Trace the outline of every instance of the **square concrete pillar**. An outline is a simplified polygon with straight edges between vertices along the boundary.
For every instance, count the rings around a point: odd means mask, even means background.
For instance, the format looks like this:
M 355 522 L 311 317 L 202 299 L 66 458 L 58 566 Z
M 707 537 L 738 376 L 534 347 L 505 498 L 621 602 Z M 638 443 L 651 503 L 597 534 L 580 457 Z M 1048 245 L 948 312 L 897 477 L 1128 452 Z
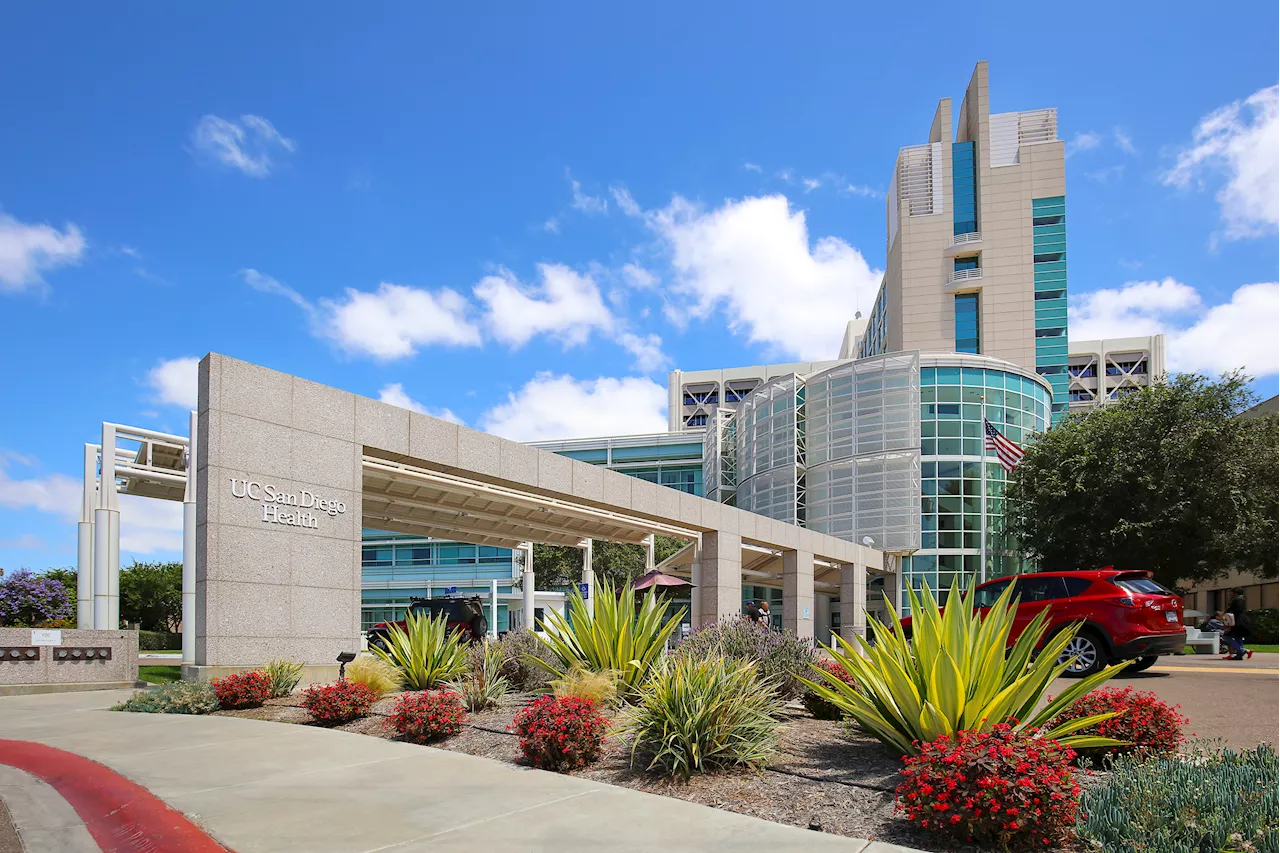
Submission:
M 794 632 L 800 638 L 814 639 L 814 557 L 812 553 L 794 550 L 783 551 L 783 629 Z
M 866 567 L 854 564 L 842 564 L 840 570 L 841 632 L 842 638 L 853 645 L 855 635 L 865 638 L 867 629 L 866 620 L 866 588 L 867 572 Z
M 815 597 L 815 612 L 816 616 L 815 633 L 815 638 L 818 643 L 829 645 L 833 642 L 831 629 L 832 597 L 827 594 L 817 593 Z
M 884 594 L 895 612 L 902 616 L 903 613 L 903 591 L 901 569 L 901 558 L 886 553 L 884 557 Z
M 718 531 L 703 534 L 701 547 L 695 554 L 698 611 L 693 622 L 694 626 L 720 621 L 740 615 L 742 611 L 741 541 L 740 535 Z

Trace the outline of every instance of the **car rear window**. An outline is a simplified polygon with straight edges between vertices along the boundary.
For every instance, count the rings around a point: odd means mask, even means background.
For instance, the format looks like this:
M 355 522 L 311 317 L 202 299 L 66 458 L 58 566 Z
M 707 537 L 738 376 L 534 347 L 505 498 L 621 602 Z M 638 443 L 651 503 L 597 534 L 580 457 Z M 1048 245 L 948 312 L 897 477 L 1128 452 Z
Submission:
M 1069 576 L 1063 578 L 1067 588 L 1068 597 L 1072 597 L 1083 594 L 1086 590 L 1092 586 L 1092 581 L 1086 578 Z
M 1173 593 L 1159 584 L 1148 578 L 1124 578 L 1113 581 L 1117 586 L 1131 593 L 1163 595 L 1173 595 Z

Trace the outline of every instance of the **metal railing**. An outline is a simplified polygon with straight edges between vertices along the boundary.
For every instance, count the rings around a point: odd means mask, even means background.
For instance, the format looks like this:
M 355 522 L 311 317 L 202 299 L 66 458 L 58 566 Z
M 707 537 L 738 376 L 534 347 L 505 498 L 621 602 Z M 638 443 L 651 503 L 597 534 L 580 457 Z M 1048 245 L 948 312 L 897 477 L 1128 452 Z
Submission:
M 980 232 L 969 232 L 962 234 L 958 234 L 953 237 L 952 245 L 959 245 L 978 242 L 982 242 L 982 236 Z
M 963 281 L 975 280 L 983 278 L 983 273 L 982 268 L 958 270 L 954 271 L 948 280 L 953 283 Z

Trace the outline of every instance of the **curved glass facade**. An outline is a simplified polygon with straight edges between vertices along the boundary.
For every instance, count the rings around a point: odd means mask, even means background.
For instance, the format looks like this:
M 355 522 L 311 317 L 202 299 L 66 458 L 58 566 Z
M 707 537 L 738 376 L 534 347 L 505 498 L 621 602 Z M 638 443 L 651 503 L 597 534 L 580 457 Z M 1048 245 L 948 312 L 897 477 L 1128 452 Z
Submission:
M 1009 439 L 1022 445 L 1034 434 L 1048 428 L 1051 412 L 1050 388 L 1041 377 L 1004 362 L 978 356 L 944 355 L 920 357 L 921 443 L 921 549 L 901 561 L 902 577 L 918 589 L 926 581 L 932 590 L 947 590 L 957 578 L 962 586 L 975 574 L 981 574 L 982 470 L 984 459 L 982 414 Z M 987 578 L 1021 572 L 1029 567 L 1004 535 L 1004 491 L 1006 476 L 993 451 L 986 452 Z
M 788 375 L 765 383 L 743 400 L 735 417 L 736 429 L 737 503 L 739 507 L 789 523 L 797 523 L 799 462 L 802 458 L 804 437 L 800 410 L 803 399 L 802 386 L 794 375 Z

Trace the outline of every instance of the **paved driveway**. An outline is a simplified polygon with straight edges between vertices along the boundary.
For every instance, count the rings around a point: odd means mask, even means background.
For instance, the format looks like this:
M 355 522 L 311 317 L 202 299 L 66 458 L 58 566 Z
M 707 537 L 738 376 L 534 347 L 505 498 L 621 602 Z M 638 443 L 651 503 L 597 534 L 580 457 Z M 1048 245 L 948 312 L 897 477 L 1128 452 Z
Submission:
M 501 850 L 506 851 L 716 851 L 751 848 L 772 851 L 841 851 L 845 853 L 892 853 L 903 848 L 801 830 L 697 805 L 557 774 L 519 768 L 468 755 L 311 727 L 232 718 L 118 713 L 101 709 L 129 694 L 122 691 L 0 698 L 0 730 L 5 738 L 40 742 L 94 759 L 148 789 L 238 853 L 322 853 Z

